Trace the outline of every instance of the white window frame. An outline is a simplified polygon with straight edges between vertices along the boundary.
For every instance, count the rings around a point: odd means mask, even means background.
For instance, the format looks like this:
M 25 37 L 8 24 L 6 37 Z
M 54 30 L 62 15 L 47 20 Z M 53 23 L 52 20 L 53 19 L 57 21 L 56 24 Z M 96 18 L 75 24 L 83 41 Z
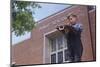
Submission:
M 56 63 L 58 63 L 58 52 L 61 52 L 62 50 L 63 54 L 63 64 L 64 62 L 68 62 L 69 61 L 65 61 L 65 57 L 64 53 L 65 55 L 64 51 L 68 49 L 68 47 L 65 47 L 66 42 L 65 44 L 64 40 L 65 41 L 64 39 L 66 38 L 62 35 L 63 36 L 62 40 L 63 38 L 62 42 L 63 40 L 63 48 L 58 50 L 58 44 L 57 46 L 58 43 L 56 38 L 56 51 L 53 51 L 52 53 L 51 48 L 50 46 L 50 52 L 51 50 L 50 55 L 50 63 L 51 61 L 51 56 L 52 54 L 56 54 Z

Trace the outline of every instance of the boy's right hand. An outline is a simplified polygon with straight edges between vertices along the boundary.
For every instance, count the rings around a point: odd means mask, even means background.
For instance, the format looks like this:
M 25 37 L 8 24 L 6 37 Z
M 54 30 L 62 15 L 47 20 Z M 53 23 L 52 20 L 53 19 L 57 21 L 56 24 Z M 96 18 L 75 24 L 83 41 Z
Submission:
M 67 23 L 66 25 L 71 26 L 71 23 Z

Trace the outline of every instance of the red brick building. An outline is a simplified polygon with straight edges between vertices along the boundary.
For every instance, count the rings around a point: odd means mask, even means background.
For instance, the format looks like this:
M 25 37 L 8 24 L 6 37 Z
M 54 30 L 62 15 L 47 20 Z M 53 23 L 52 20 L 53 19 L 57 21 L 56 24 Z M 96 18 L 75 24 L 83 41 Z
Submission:
M 17 65 L 35 64 L 40 64 L 51 63 L 51 58 L 56 58 L 56 63 L 59 60 L 57 56 L 58 52 L 61 51 L 63 52 L 63 62 L 66 62 L 64 58 L 65 58 L 65 54 L 64 52 L 67 48 L 65 44 L 66 43 L 64 38 L 62 34 L 58 31 L 56 30 L 56 26 L 59 25 L 64 24 L 66 21 L 67 23 L 66 18 L 68 13 L 73 13 L 77 14 L 80 22 L 82 22 L 84 30 L 83 31 L 81 37 L 82 42 L 83 46 L 83 50 L 82 59 L 81 61 L 91 61 L 96 60 L 96 54 L 95 47 L 96 49 L 95 38 L 95 27 L 96 21 L 95 16 L 96 12 L 95 8 L 90 8 L 87 6 L 83 6 L 79 5 L 81 6 L 72 6 L 68 8 L 65 8 L 65 9 L 58 12 L 43 19 L 39 21 L 38 22 L 37 27 L 32 30 L 31 34 L 31 38 L 22 42 L 12 46 L 12 62 L 16 62 Z M 63 40 L 63 44 L 64 44 L 61 50 L 59 50 L 55 51 L 56 48 L 54 47 L 57 47 L 58 42 L 59 38 L 62 40 Z M 51 44 L 56 44 L 56 46 L 54 45 Z M 55 57 L 54 55 L 55 53 Z

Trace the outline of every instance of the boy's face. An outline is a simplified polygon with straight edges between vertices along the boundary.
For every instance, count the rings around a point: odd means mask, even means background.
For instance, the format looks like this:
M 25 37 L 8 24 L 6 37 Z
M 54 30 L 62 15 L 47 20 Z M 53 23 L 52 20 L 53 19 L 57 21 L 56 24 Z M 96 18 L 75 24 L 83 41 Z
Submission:
M 75 24 L 77 21 L 77 17 L 70 16 L 69 18 L 69 22 L 72 24 Z

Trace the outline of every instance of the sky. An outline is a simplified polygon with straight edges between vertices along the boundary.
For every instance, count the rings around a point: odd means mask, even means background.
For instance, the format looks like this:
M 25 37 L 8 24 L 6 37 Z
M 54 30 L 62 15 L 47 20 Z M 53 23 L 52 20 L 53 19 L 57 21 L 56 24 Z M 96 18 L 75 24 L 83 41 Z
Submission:
M 33 14 L 35 21 L 38 21 L 46 17 L 59 11 L 70 6 L 70 5 L 65 4 L 67 5 L 63 4 L 55 4 L 41 3 L 37 3 L 40 4 L 41 8 L 37 9 L 35 9 L 35 14 Z M 30 34 L 32 33 L 28 32 L 30 33 L 26 33 L 25 35 L 19 36 L 17 38 L 17 35 L 16 37 L 14 33 L 12 33 L 12 45 L 16 44 L 30 38 L 31 37 Z

